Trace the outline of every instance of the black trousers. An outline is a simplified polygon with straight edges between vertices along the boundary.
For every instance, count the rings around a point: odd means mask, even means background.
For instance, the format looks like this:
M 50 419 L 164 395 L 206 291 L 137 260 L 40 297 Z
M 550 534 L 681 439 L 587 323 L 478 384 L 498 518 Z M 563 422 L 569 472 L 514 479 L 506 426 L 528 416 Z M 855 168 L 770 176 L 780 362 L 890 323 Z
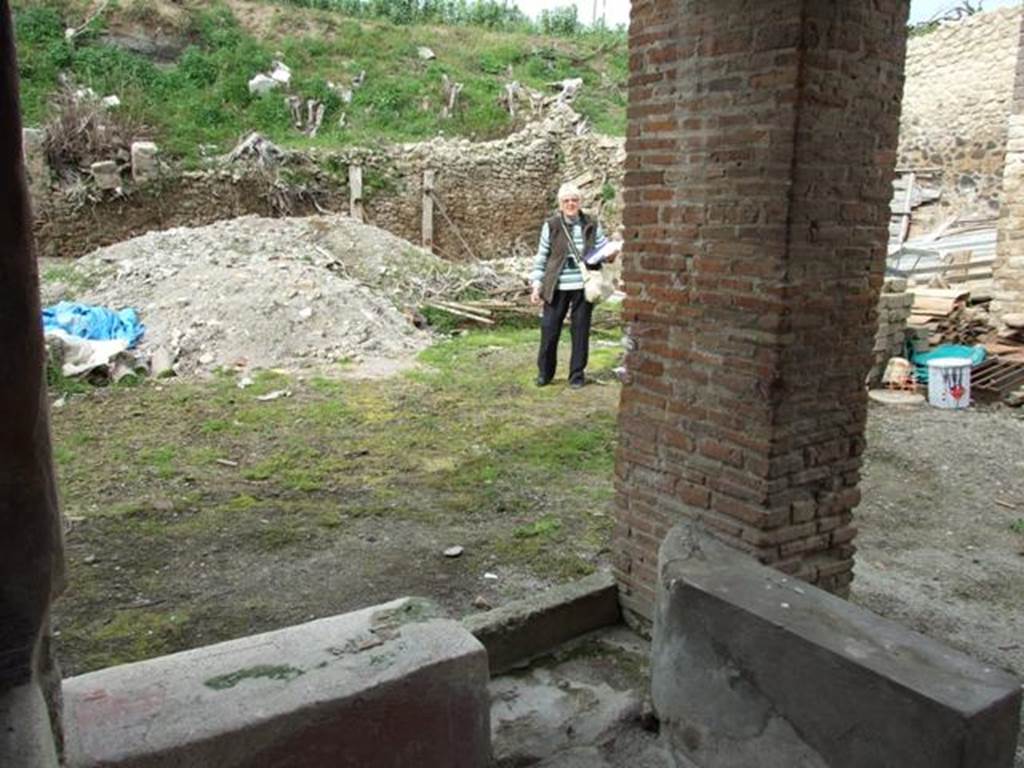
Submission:
M 544 303 L 541 325 L 541 338 L 538 356 L 538 365 L 539 377 L 545 381 L 553 379 L 556 371 L 558 342 L 566 315 L 571 309 L 570 330 L 572 342 L 571 349 L 569 382 L 584 382 L 584 370 L 588 361 L 590 331 L 593 305 L 584 299 L 584 291 L 580 289 L 571 291 L 556 290 L 551 303 Z

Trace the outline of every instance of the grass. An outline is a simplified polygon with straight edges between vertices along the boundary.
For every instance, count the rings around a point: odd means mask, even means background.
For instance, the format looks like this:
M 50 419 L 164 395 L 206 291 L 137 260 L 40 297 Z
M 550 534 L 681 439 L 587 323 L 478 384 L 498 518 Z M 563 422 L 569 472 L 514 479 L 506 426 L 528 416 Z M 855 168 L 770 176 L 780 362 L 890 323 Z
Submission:
M 129 388 L 85 388 L 52 414 L 62 505 L 75 522 L 66 542 L 71 588 L 58 605 L 56 621 L 61 634 L 61 656 L 69 674 L 273 628 L 419 592 L 453 603 L 455 612 L 467 611 L 483 569 L 522 575 L 530 584 L 557 582 L 592 572 L 600 563 L 611 536 L 612 471 L 618 389 L 611 372 L 620 350 L 600 344 L 618 339 L 619 330 L 595 331 L 590 374 L 599 382 L 581 392 L 532 384 L 537 329 L 500 328 L 457 335 L 422 352 L 419 369 L 381 382 L 262 372 L 244 389 L 235 374 L 225 371 L 206 381 L 169 379 Z M 435 539 L 464 544 L 468 553 L 454 562 L 422 551 Z M 255 398 L 275 389 L 291 389 L 293 396 L 263 403 Z M 157 608 L 125 608 L 141 599 L 160 601 Z M 343 584 L 327 587 L 335 573 L 348 573 Z
M 143 0 L 121 8 L 116 4 L 72 44 L 63 39 L 64 28 L 79 24 L 85 13 L 77 4 L 63 5 L 45 0 L 22 0 L 14 5 L 21 80 L 23 121 L 29 125 L 45 123 L 61 72 L 71 72 L 76 82 L 102 95 L 118 94 L 122 112 L 147 126 L 166 154 L 192 164 L 200 162 L 202 144 L 226 151 L 246 132 L 257 129 L 279 144 L 296 147 L 359 145 L 427 139 L 440 133 L 482 139 L 505 135 L 515 127 L 497 100 L 509 79 L 542 91 L 548 82 L 571 76 L 583 77 L 585 86 L 578 107 L 600 131 L 622 135 L 625 125 L 626 40 L 623 32 L 604 32 L 569 38 L 459 26 L 417 26 L 347 18 L 328 10 L 281 8 L 274 12 L 273 34 L 259 39 L 242 26 L 226 5 L 188 3 L 175 33 L 189 44 L 170 67 L 102 42 L 103 29 L 129 26 L 147 7 Z M 312 140 L 295 130 L 280 91 L 263 97 L 251 95 L 246 84 L 255 73 L 268 71 L 278 51 L 292 69 L 291 93 L 324 102 L 327 111 L 320 134 Z M 456 115 L 448 119 L 440 117 L 443 74 L 464 85 Z M 365 71 L 365 81 L 346 105 L 339 92 Z M 431 46 L 438 58 L 424 62 L 417 53 L 418 46 Z
M 86 274 L 70 265 L 58 265 L 47 268 L 42 274 L 41 279 L 44 284 L 52 284 L 59 283 L 65 286 L 68 293 L 71 297 L 94 288 L 98 283 L 98 276 Z
M 1020 535 L 1024 535 L 1024 518 L 1018 518 L 1010 524 L 1009 528 L 1012 532 Z

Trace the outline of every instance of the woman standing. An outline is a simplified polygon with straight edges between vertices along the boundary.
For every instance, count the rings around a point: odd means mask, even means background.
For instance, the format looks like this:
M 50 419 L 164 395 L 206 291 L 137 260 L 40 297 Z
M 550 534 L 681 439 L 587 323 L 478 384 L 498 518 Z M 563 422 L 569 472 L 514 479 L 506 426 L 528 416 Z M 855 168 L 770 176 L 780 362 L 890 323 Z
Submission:
M 584 371 L 588 360 L 590 328 L 593 304 L 585 300 L 583 277 L 580 264 L 585 255 L 603 247 L 607 241 L 598 222 L 580 210 L 581 198 L 580 190 L 573 184 L 563 184 L 557 192 L 559 212 L 544 223 L 530 278 L 532 284 L 531 303 L 543 305 L 536 386 L 544 386 L 551 382 L 556 372 L 558 342 L 565 317 L 571 310 L 570 329 L 572 339 L 569 378 L 570 387 L 577 389 L 585 385 Z M 599 270 L 602 265 L 597 264 L 586 268 Z

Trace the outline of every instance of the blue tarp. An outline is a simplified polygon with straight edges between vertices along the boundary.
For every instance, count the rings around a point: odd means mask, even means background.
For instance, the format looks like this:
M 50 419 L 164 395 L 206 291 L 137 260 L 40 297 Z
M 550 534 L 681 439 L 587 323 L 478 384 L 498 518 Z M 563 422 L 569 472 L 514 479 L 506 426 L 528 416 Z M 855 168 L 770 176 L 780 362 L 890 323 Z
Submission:
M 986 352 L 984 346 L 941 345 L 925 353 L 916 353 L 912 357 L 918 382 L 928 383 L 928 361 L 946 358 L 962 358 L 969 359 L 973 368 L 985 360 Z
M 44 308 L 42 315 L 44 331 L 58 329 L 73 336 L 93 340 L 125 339 L 132 348 L 144 334 L 145 327 L 139 320 L 137 312 L 131 308 L 116 311 L 101 307 L 63 301 L 51 307 Z

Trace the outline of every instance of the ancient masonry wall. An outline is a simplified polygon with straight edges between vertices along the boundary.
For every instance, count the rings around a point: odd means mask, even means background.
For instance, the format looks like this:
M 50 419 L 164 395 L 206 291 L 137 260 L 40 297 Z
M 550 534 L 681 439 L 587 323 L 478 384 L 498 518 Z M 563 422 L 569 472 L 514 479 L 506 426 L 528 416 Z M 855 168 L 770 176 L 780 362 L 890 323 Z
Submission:
M 1008 120 L 1008 139 L 998 231 L 997 258 L 993 270 L 994 303 L 991 310 L 1001 320 L 1012 314 L 1019 315 L 1024 314 L 1024 56 L 1019 55 L 1016 66 L 1016 77 L 1013 104 Z M 1024 47 L 1024 26 L 1022 26 L 1020 40 Z
M 873 361 L 872 344 L 884 267 L 892 170 L 895 166 L 907 4 L 899 0 L 852 3 L 633 0 L 632 15 L 623 273 L 629 345 L 620 409 L 616 483 L 615 567 L 625 608 L 650 619 L 660 543 L 674 524 L 688 519 L 767 564 L 839 594 L 852 581 L 854 525 L 867 405 L 864 381 Z
M 324 211 L 349 212 L 348 165 L 357 164 L 363 167 L 363 197 L 367 221 L 418 244 L 421 239 L 422 184 L 424 170 L 435 170 L 434 250 L 446 258 L 460 261 L 530 254 L 535 248 L 541 224 L 552 209 L 558 183 L 592 167 L 592 181 L 584 191 L 589 211 L 600 206 L 606 226 L 612 231 L 621 220 L 618 206 L 601 199 L 602 180 L 621 197 L 625 141 L 590 135 L 575 137 L 571 116 L 562 115 L 531 126 L 505 139 L 483 143 L 443 139 L 376 150 L 357 148 L 314 156 L 292 156 L 278 175 L 238 166 L 212 171 L 167 175 L 142 185 L 126 180 L 120 193 L 89 188 L 90 200 L 57 193 L 35 195 L 35 238 L 40 255 L 71 258 L 149 231 L 179 226 L 198 226 L 241 215 L 305 215 Z
M 868 382 L 872 387 L 880 383 L 887 363 L 892 357 L 904 357 L 907 323 L 910 316 L 914 298 L 912 293 L 907 292 L 907 280 L 902 278 L 888 278 L 884 282 L 878 305 L 878 329 L 875 335 L 873 351 L 874 355 L 874 363 L 868 375 Z
M 968 217 L 994 218 L 998 212 L 1007 138 L 1007 119 L 1011 109 L 1022 13 L 1021 8 L 1006 8 L 983 13 L 910 40 L 908 44 L 901 122 L 898 167 L 941 169 L 937 178 L 942 190 L 941 202 L 915 213 L 915 233 L 926 232 L 956 212 Z

